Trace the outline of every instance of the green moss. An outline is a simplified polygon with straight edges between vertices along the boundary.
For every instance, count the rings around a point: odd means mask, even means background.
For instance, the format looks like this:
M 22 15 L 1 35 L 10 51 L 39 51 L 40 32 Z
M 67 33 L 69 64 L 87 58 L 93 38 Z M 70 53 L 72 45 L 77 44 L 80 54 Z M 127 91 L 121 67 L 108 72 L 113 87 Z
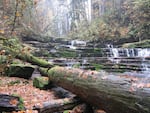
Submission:
M 35 57 L 31 55 L 30 58 L 31 58 L 33 63 L 35 63 L 39 64 L 39 65 L 44 67 L 45 66 L 49 65 L 49 64 L 46 60 Z
M 7 59 L 7 57 L 3 55 L 0 55 L 0 64 L 6 63 Z
M 70 113 L 72 111 L 70 110 L 66 110 L 62 113 Z
M 28 79 L 30 78 L 33 72 L 35 67 L 30 65 L 16 64 L 12 64 L 7 68 L 9 69 L 5 70 L 5 74 L 8 76 L 14 76 L 23 78 Z
M 19 98 L 19 102 L 18 105 L 17 105 L 19 110 L 25 110 L 23 98 L 21 97 L 17 94 L 13 94 L 11 95 Z
M 75 64 L 74 63 L 73 68 L 79 68 L 80 67 L 80 63 L 76 63 L 78 64 Z
M 104 66 L 100 64 L 93 64 L 95 63 L 91 64 L 94 66 L 96 71 L 97 71 L 101 70 Z
M 33 86 L 37 88 L 44 89 L 46 85 L 50 84 L 49 83 L 49 81 L 48 77 L 37 77 L 35 78 L 34 78 L 33 82 Z
M 18 106 L 19 110 L 24 110 L 25 109 L 23 101 L 23 98 L 19 97 L 19 102 Z
M 67 58 L 65 57 L 76 57 L 77 55 L 78 54 L 74 51 L 70 51 L 65 50 L 61 51 L 58 52 L 59 56 Z
M 19 55 L 18 57 L 23 60 L 31 63 L 34 65 L 37 65 L 43 67 L 49 67 L 51 64 L 45 60 L 34 56 L 30 54 L 25 54 L 23 55 Z
M 102 51 L 101 48 L 94 48 L 94 51 L 97 52 L 101 52 Z

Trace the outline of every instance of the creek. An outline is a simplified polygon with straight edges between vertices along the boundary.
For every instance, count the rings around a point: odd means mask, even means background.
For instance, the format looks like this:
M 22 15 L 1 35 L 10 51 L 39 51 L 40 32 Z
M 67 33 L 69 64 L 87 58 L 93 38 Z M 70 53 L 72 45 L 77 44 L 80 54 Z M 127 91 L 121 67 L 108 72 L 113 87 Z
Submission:
M 74 40 L 67 44 L 59 44 L 50 50 L 50 54 L 54 54 L 57 56 L 48 59 L 50 61 L 57 65 L 64 66 L 71 68 L 76 67 L 76 68 L 96 70 L 98 71 L 103 70 L 113 73 L 122 73 L 130 75 L 137 76 L 150 77 L 150 48 L 119 48 L 112 46 L 114 45 L 108 44 L 107 43 L 106 48 L 98 48 L 90 46 L 83 41 L 76 41 Z

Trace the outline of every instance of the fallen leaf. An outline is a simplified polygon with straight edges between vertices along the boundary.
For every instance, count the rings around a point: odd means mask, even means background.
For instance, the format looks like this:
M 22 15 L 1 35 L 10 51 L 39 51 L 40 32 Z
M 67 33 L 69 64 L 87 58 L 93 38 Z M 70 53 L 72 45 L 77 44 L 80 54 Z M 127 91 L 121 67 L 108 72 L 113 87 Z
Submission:
M 8 102 L 12 105 L 15 106 L 19 103 L 17 99 L 12 99 Z
M 4 30 L 0 30 L 0 34 L 4 34 L 6 32 Z

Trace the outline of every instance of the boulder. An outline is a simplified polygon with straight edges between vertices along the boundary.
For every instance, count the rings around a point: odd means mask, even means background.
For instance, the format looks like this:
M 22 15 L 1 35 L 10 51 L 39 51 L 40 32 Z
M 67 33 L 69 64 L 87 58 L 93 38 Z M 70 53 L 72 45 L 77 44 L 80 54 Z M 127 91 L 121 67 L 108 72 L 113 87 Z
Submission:
M 35 77 L 33 80 L 33 86 L 37 88 L 44 89 L 46 88 L 47 85 L 48 87 L 49 81 L 48 77 Z
M 6 75 L 12 77 L 18 77 L 28 79 L 32 76 L 33 70 L 34 72 L 35 67 L 30 65 L 17 64 L 13 64 L 8 67 L 8 68 L 5 72 Z

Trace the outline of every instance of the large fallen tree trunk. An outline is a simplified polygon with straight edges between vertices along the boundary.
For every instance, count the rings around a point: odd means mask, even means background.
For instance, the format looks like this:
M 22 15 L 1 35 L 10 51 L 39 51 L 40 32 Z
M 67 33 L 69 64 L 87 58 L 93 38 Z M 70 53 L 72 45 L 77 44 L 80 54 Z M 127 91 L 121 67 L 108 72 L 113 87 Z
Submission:
M 117 76 L 109 75 L 108 74 L 103 72 L 101 73 L 90 71 L 85 71 L 78 69 L 69 69 L 61 67 L 54 67 L 47 72 L 47 69 L 41 69 L 41 72 L 48 75 L 51 81 L 52 81 L 58 85 L 74 93 L 80 97 L 80 98 L 94 106 L 96 106 L 100 108 L 105 110 L 108 113 L 150 113 L 150 88 L 140 88 L 136 87 L 136 82 L 134 79 Z M 133 84 L 134 83 L 135 87 Z

